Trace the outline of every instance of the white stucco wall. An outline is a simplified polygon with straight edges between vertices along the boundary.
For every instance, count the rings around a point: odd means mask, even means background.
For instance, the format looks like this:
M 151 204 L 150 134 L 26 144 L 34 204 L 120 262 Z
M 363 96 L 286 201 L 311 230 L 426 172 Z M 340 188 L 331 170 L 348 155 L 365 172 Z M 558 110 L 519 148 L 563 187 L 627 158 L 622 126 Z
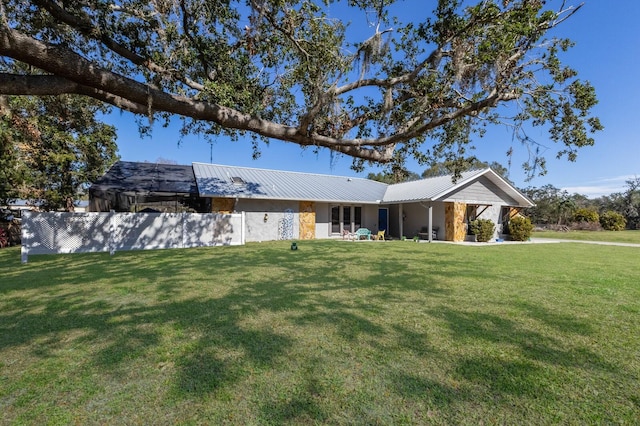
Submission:
M 424 227 L 428 227 L 429 213 L 429 203 L 412 203 L 403 205 L 403 211 L 406 215 L 403 224 L 403 235 L 409 238 L 413 237 Z M 432 202 L 432 225 L 434 229 L 437 228 L 437 239 L 444 239 L 445 221 L 445 214 L 444 203 L 440 202 Z
M 293 210 L 292 227 L 292 239 L 299 239 L 299 203 L 296 201 L 283 201 L 261 200 L 239 199 L 234 209 L 239 212 L 244 211 L 246 215 L 246 241 L 271 241 L 281 239 L 279 224 L 285 219 L 286 211 L 288 209 Z M 266 223 L 264 219 L 266 213 L 268 215 Z
M 501 205 L 493 205 L 485 209 L 480 216 L 477 217 L 480 219 L 490 219 L 494 224 L 494 234 L 492 239 L 499 238 L 501 234 L 502 227 L 501 212 Z M 482 210 L 485 207 L 480 207 L 478 211 Z

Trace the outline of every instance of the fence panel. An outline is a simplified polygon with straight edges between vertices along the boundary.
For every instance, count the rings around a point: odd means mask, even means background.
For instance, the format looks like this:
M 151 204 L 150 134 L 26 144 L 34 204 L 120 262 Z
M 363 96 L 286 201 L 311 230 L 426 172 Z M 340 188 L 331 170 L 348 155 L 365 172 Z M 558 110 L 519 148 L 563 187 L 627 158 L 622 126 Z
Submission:
M 244 245 L 244 214 L 151 213 L 51 213 L 25 212 L 22 219 L 22 261 L 26 262 L 29 254 L 43 254 L 118 251 L 197 247 L 223 245 Z

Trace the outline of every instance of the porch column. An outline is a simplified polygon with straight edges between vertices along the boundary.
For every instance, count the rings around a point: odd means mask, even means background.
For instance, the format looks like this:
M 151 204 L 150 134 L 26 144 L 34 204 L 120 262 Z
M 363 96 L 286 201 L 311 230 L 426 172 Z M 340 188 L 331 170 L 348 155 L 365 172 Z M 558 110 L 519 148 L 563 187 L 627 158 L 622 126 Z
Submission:
M 403 228 L 403 221 L 404 223 L 403 216 L 403 204 L 399 204 L 399 238 L 400 238 L 404 235 Z
M 429 203 L 428 214 L 428 228 L 429 232 L 428 239 L 429 243 L 431 243 L 433 239 L 433 229 L 432 225 L 433 213 L 433 207 L 431 202 Z

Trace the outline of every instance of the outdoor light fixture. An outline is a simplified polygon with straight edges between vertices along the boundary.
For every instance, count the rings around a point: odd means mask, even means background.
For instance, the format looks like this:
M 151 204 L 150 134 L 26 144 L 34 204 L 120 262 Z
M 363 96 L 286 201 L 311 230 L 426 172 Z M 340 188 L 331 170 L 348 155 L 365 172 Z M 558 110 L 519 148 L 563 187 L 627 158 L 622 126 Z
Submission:
M 265 223 L 268 221 L 268 215 L 269 214 L 265 213 L 264 218 L 265 219 L 263 219 Z
M 296 250 L 298 249 L 296 241 L 295 243 L 294 241 L 291 245 L 291 250 Z

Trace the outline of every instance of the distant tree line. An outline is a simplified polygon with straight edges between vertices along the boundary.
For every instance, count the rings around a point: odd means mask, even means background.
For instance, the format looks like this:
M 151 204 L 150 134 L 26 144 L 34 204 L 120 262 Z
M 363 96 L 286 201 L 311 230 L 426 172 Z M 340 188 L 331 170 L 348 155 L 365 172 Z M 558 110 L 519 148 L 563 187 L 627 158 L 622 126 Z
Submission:
M 447 175 L 455 175 L 461 171 L 475 169 L 484 169 L 489 167 L 510 183 L 512 183 L 508 178 L 508 169 L 498 162 L 485 162 L 473 157 L 464 159 L 464 163 L 458 161 L 438 162 L 432 164 L 420 174 L 405 169 L 401 167 L 391 167 L 388 171 L 377 173 L 369 173 L 366 178 L 390 184 L 416 180 Z
M 595 217 L 601 216 L 609 212 L 616 212 L 624 217 L 627 229 L 640 229 L 640 176 L 626 181 L 624 191 L 591 199 L 578 193 L 571 194 L 550 184 L 538 188 L 534 187 L 529 187 L 522 190 L 537 205 L 527 210 L 526 214 L 532 222 L 541 225 L 566 225 L 576 222 L 588 221 L 594 215 L 588 213 L 596 213 Z

